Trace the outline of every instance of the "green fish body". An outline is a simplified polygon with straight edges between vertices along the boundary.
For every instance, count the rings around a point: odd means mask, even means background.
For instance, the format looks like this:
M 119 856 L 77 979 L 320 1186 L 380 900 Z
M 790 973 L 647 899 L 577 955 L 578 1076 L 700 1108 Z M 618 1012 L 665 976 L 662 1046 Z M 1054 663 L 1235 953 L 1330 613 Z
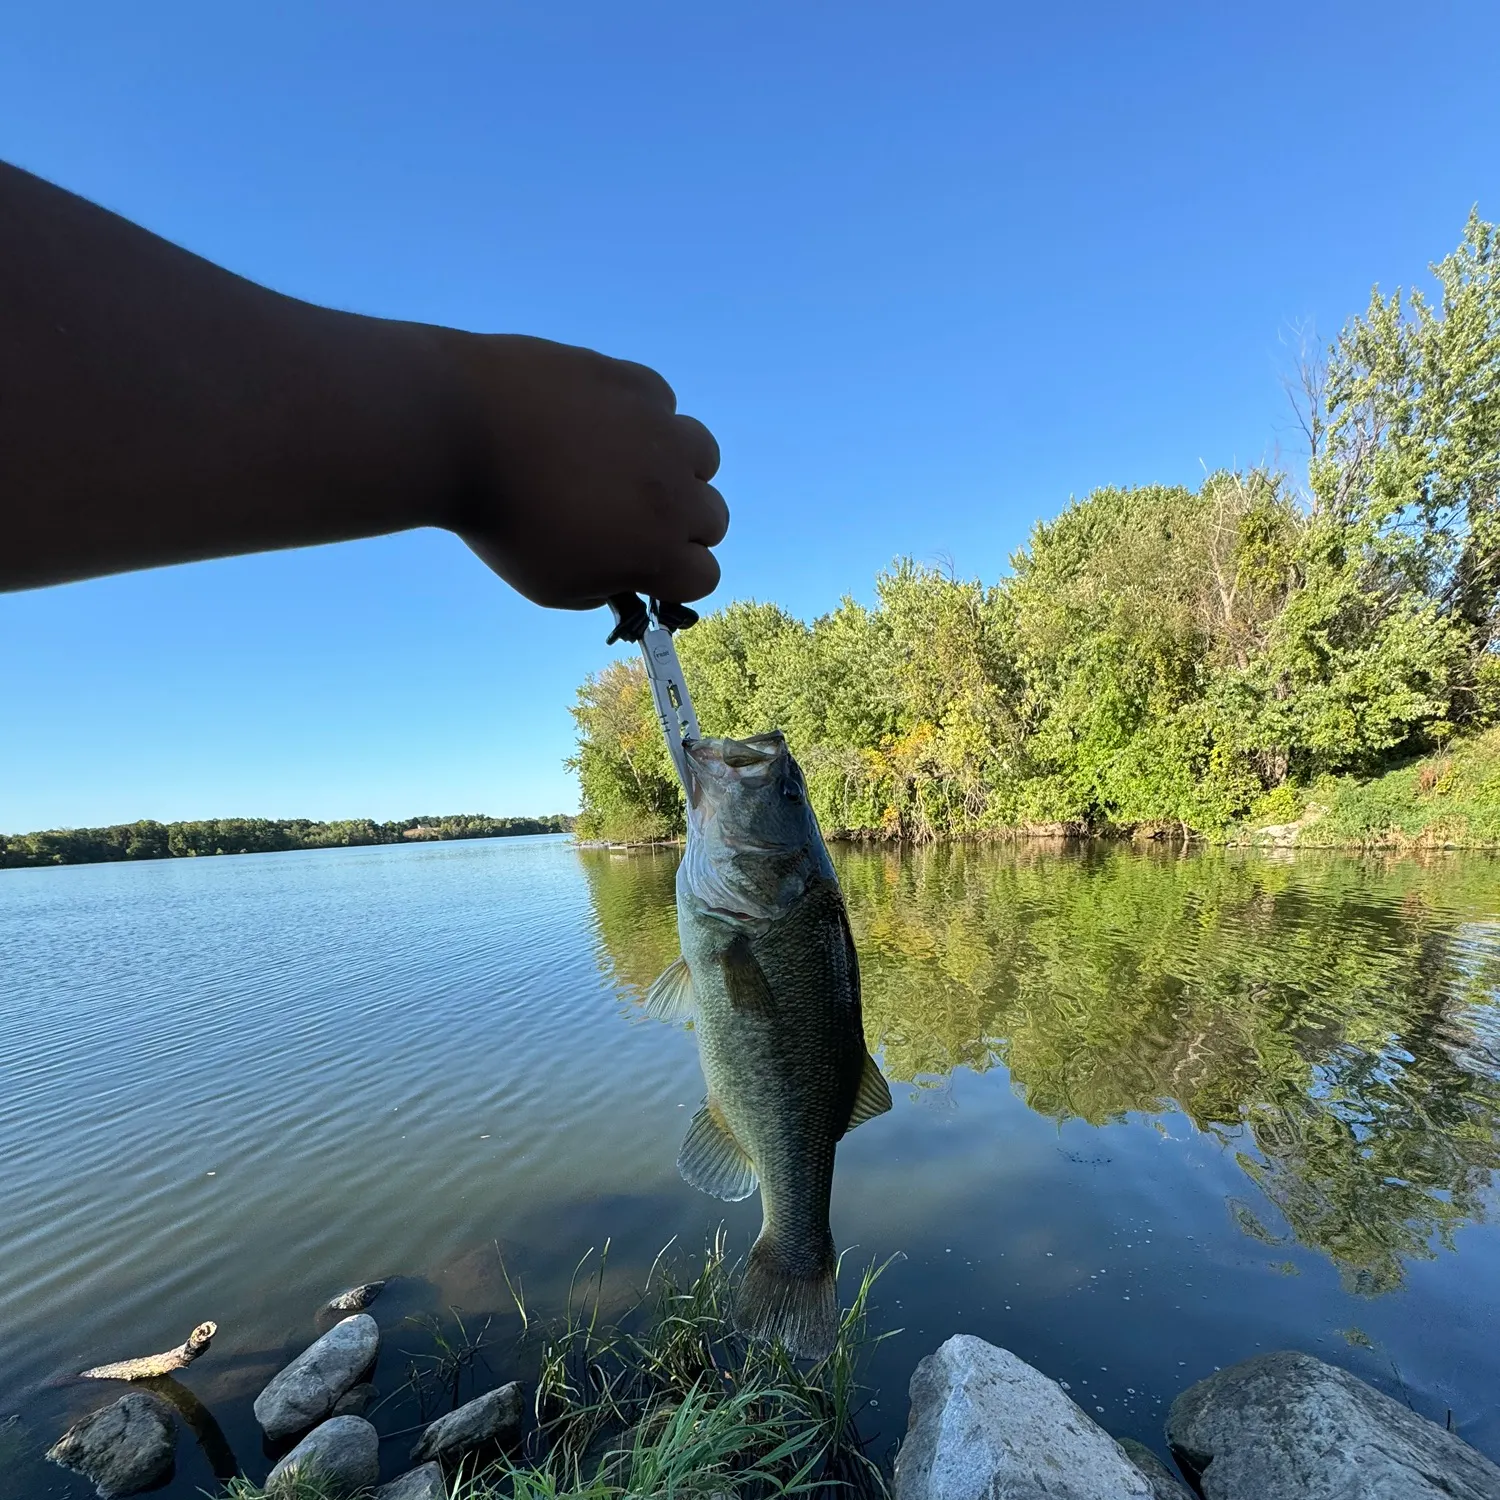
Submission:
M 836 1254 L 828 1222 L 836 1143 L 848 1129 L 891 1107 L 888 1089 L 864 1043 L 857 958 L 842 897 L 797 765 L 778 733 L 745 740 L 700 740 L 690 743 L 689 841 L 676 880 L 681 957 L 653 987 L 647 1002 L 657 1015 L 694 1015 L 707 1094 L 679 1154 L 679 1169 L 692 1185 L 727 1200 L 743 1199 L 760 1186 L 764 1219 L 736 1302 L 736 1322 L 751 1337 L 777 1340 L 798 1357 L 819 1358 L 831 1351 L 837 1332 Z

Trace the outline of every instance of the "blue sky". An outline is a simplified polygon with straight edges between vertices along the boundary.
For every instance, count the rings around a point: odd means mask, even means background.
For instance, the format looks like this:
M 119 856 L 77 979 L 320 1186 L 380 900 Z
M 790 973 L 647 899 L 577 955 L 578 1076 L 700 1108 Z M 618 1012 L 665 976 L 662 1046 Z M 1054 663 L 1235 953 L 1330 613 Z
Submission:
M 1280 380 L 1287 323 L 1308 318 L 1327 336 L 1381 284 L 1411 283 L 1456 243 L 1471 203 L 1500 218 L 1500 8 L 1490 4 L 1072 4 L 456 4 L 57 4 L 13 9 L 0 53 L 0 153 L 250 277 L 292 294 L 362 312 L 558 337 L 657 365 L 721 439 L 732 522 L 718 602 L 751 595 L 815 615 L 904 553 L 993 579 L 1034 522 L 1100 484 L 1196 481 L 1203 469 L 1296 455 Z M 427 811 L 529 812 L 573 807 L 568 706 L 581 678 L 607 661 L 605 617 L 545 613 L 510 593 L 451 536 L 425 532 L 330 548 L 197 565 L 0 597 L 0 829 L 234 814 L 392 817 Z

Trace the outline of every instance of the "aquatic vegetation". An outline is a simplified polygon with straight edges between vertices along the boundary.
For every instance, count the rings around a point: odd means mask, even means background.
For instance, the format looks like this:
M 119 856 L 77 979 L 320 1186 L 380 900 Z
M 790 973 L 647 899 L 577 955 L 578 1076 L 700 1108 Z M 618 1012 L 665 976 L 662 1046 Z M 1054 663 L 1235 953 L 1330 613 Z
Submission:
M 738 1267 L 730 1263 L 722 1231 L 706 1248 L 701 1265 L 685 1276 L 667 1249 L 652 1266 L 639 1304 L 624 1318 L 608 1323 L 600 1312 L 609 1249 L 580 1265 L 561 1317 L 544 1325 L 529 1312 L 520 1286 L 511 1289 L 525 1331 L 521 1343 L 537 1357 L 533 1428 L 515 1459 L 460 1472 L 451 1480 L 451 1500 L 643 1500 L 658 1496 L 833 1497 L 849 1500 L 887 1500 L 888 1484 L 882 1468 L 866 1454 L 857 1426 L 863 1396 L 859 1373 L 877 1338 L 867 1327 L 867 1305 L 879 1269 L 867 1269 L 843 1313 L 833 1351 L 816 1365 L 800 1365 L 779 1346 L 745 1342 L 733 1333 L 730 1315 Z M 278 1492 L 276 1500 L 330 1500 L 331 1493 L 315 1473 Z M 265 1490 L 237 1477 L 223 1491 L 223 1500 L 265 1500 Z
M 860 1367 L 877 1338 L 868 1331 L 866 1306 L 879 1270 L 867 1269 L 842 1315 L 832 1351 L 815 1365 L 799 1365 L 782 1346 L 743 1341 L 732 1332 L 734 1274 L 722 1232 L 711 1242 L 695 1275 L 683 1280 L 670 1256 L 659 1256 L 637 1315 L 607 1326 L 598 1314 L 605 1258 L 599 1261 L 592 1292 L 570 1302 L 563 1326 L 544 1334 L 535 1400 L 536 1422 L 523 1467 L 475 1479 L 472 1500 L 513 1487 L 516 1496 L 750 1493 L 784 1495 L 840 1492 L 874 1500 L 885 1494 L 885 1475 L 865 1451 L 856 1425 L 861 1404 Z
M 348 1488 L 340 1481 L 323 1476 L 314 1468 L 305 1468 L 285 1483 L 278 1485 L 273 1500 L 346 1500 Z M 238 1475 L 228 1481 L 222 1493 L 222 1500 L 267 1500 L 267 1490 Z

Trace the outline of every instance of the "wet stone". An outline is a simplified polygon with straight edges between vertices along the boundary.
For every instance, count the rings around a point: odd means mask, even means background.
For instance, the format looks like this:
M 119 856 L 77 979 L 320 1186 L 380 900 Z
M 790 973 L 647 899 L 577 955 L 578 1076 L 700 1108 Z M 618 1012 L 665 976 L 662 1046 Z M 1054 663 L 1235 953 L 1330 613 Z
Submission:
M 521 1389 L 518 1382 L 512 1382 L 469 1402 L 431 1424 L 424 1432 L 412 1451 L 412 1462 L 434 1459 L 449 1460 L 484 1444 L 495 1443 L 505 1447 L 513 1447 L 520 1440 L 522 1421 Z
M 1171 1405 L 1167 1434 L 1183 1469 L 1195 1474 L 1204 1500 L 1490 1500 L 1500 1500 L 1500 1468 L 1453 1434 L 1378 1391 L 1350 1373 L 1302 1353 L 1283 1351 L 1254 1357 L 1215 1373 L 1187 1390 Z
M 323 1312 L 338 1314 L 347 1314 L 361 1311 L 370 1305 L 379 1295 L 386 1285 L 384 1279 L 353 1287 L 331 1298 L 324 1306 Z
M 379 1476 L 378 1436 L 374 1427 L 363 1418 L 352 1416 L 332 1417 L 314 1429 L 272 1469 L 266 1480 L 265 1489 L 270 1500 L 291 1496 L 297 1480 L 315 1474 L 330 1488 L 350 1494 L 367 1489 L 375 1484 Z
M 1118 1443 L 1132 1463 L 1144 1474 L 1151 1486 L 1155 1500 L 1194 1500 L 1192 1493 L 1183 1481 L 1150 1449 L 1143 1444 L 1128 1438 L 1120 1438 Z
M 173 1470 L 176 1429 L 170 1409 L 156 1397 L 137 1390 L 80 1420 L 47 1452 L 47 1459 L 90 1478 L 102 1499 L 133 1494 L 163 1482 Z
M 447 1500 L 448 1493 L 440 1466 L 435 1462 L 429 1462 L 405 1474 L 376 1490 L 372 1500 Z
M 377 1322 L 367 1314 L 356 1314 L 335 1325 L 271 1380 L 254 1402 L 254 1415 L 272 1442 L 301 1432 L 330 1415 L 340 1398 L 359 1382 L 378 1356 L 380 1337 Z
M 366 1382 L 354 1386 L 337 1400 L 331 1414 L 337 1416 L 349 1415 L 364 1416 L 378 1396 L 377 1388 L 373 1384 Z
M 1151 1484 L 1111 1437 L 1087 1416 L 1056 1383 L 1011 1353 L 972 1336 L 958 1334 L 921 1362 L 911 1380 L 909 1427 L 895 1464 L 894 1500 L 1099 1500 L 1154 1500 Z

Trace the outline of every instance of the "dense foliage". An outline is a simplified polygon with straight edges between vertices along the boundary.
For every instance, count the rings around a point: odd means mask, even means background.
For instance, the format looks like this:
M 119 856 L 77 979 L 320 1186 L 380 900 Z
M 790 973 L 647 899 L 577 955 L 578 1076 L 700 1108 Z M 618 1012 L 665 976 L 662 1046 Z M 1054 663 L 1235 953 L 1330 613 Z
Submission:
M 574 822 L 569 816 L 493 818 L 479 813 L 378 822 L 363 819 L 323 822 L 301 819 L 228 818 L 164 824 L 148 820 L 108 827 L 53 830 L 15 835 L 0 835 L 0 868 L 77 864 L 206 855 L 258 853 L 302 849 L 567 832 Z
M 1308 493 L 1271 471 L 1211 474 L 1199 488 L 1100 489 L 1035 528 L 1007 577 L 990 586 L 904 560 L 878 579 L 872 607 L 851 599 L 809 624 L 770 604 L 732 603 L 678 638 L 705 732 L 734 735 L 782 727 L 804 765 L 824 828 L 915 840 L 1014 827 L 1157 825 L 1213 835 L 1245 817 L 1273 814 L 1292 794 L 1344 773 L 1365 776 L 1500 720 L 1500 235 L 1474 215 L 1456 252 L 1434 268 L 1440 297 L 1376 293 L 1307 378 Z M 664 838 L 682 830 L 682 805 L 638 662 L 622 659 L 583 684 L 577 703 L 583 834 L 618 839 Z

